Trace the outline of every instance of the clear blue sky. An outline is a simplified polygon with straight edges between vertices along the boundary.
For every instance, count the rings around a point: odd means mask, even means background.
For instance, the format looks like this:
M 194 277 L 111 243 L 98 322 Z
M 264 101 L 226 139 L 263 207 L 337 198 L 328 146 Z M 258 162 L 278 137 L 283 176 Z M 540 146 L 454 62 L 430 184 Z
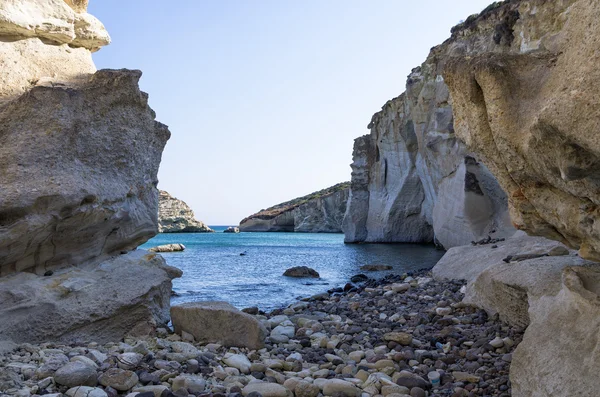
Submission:
M 91 0 L 88 11 L 103 21 L 114 42 L 93 55 L 97 67 L 142 69 L 141 88 L 150 94 L 150 104 L 157 113 L 157 119 L 169 126 L 172 136 L 165 149 L 159 175 L 159 187 L 184 200 L 193 208 L 198 218 L 210 224 L 236 224 L 244 217 L 264 208 L 350 179 L 351 152 L 354 138 L 368 133 L 366 127 L 372 115 L 389 99 L 402 93 L 409 71 L 424 61 L 431 47 L 447 39 L 451 26 L 486 7 L 490 0 L 379 0 L 375 1 L 335 0 L 180 0 L 175 2 L 151 0 Z

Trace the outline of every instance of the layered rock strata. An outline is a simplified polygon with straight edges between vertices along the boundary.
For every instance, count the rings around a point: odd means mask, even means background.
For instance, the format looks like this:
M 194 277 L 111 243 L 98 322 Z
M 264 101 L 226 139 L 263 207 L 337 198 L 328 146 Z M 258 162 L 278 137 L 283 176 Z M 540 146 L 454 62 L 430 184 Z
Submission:
M 87 0 L 0 0 L 0 142 L 0 171 L 2 175 L 0 194 L 0 271 L 2 323 L 0 339 L 35 340 L 49 339 L 80 340 L 85 337 L 102 339 L 117 338 L 141 323 L 160 323 L 167 320 L 171 278 L 177 275 L 166 270 L 161 258 L 124 255 L 156 234 L 158 206 L 157 173 L 163 149 L 171 134 L 166 126 L 156 121 L 147 96 L 137 86 L 142 72 L 127 70 L 102 70 L 97 73 L 90 54 L 111 41 L 101 22 L 86 12 Z M 146 280 L 128 288 L 122 282 L 135 277 Z
M 342 224 L 349 194 L 349 183 L 340 183 L 329 188 L 265 209 L 242 220 L 239 227 L 241 232 L 303 232 L 326 233 L 342 233 Z
M 196 220 L 193 210 L 183 201 L 172 196 L 166 191 L 159 190 L 159 201 L 158 224 L 160 233 L 174 233 L 183 232 L 187 233 L 208 232 L 213 232 L 213 230 L 201 221 Z

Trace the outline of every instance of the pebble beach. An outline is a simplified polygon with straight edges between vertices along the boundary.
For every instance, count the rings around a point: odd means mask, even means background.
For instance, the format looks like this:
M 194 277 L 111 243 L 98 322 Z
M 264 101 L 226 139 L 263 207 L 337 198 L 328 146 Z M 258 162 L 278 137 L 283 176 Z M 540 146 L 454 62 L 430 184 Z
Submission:
M 125 396 L 150 397 L 317 397 L 322 395 L 340 397 L 511 396 L 511 388 L 508 373 L 513 351 L 522 338 L 523 329 L 507 326 L 481 310 L 462 303 L 464 284 L 460 282 L 439 282 L 432 279 L 428 270 L 400 275 L 391 275 L 379 280 L 356 277 L 344 287 L 299 300 L 287 307 L 264 313 L 255 308 L 244 309 L 263 324 L 268 332 L 264 348 L 256 350 L 198 343 L 187 333 L 179 335 L 166 328 L 159 328 L 155 337 L 127 338 L 107 344 L 63 345 L 51 343 L 19 345 L 17 349 L 0 357 L 0 396 L 103 397 Z

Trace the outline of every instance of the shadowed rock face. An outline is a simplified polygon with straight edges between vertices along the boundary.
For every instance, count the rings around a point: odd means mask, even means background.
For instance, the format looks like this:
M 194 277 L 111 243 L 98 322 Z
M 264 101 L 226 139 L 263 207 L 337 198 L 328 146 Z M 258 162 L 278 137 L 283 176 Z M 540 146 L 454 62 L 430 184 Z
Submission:
M 599 195 L 600 191 L 600 140 L 598 136 L 600 121 L 600 72 L 597 67 L 600 57 L 600 4 L 596 1 L 580 0 L 551 2 L 523 1 L 503 7 L 500 12 L 504 15 L 511 11 L 518 12 L 519 17 L 514 24 L 514 38 L 503 45 L 464 47 L 460 53 L 453 54 L 444 74 L 449 85 L 454 103 L 456 132 L 469 147 L 481 156 L 507 192 L 512 219 L 518 228 L 530 233 L 558 240 L 580 251 L 580 256 L 600 261 Z

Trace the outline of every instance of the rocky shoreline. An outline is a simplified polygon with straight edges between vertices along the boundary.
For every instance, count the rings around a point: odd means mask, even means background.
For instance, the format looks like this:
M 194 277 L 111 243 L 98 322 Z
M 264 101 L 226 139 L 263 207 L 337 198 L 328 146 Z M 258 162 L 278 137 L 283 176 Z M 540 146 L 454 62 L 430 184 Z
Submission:
M 502 324 L 496 317 L 488 318 L 486 312 L 463 303 L 464 283 L 455 281 L 443 282 L 433 280 L 428 270 L 413 274 L 395 275 L 379 280 L 368 279 L 359 286 L 352 284 L 301 300 L 267 314 L 252 308 L 243 310 L 254 314 L 269 332 L 264 349 L 226 348 L 218 344 L 197 344 L 189 334 L 183 334 L 186 340 L 164 328 L 159 328 L 154 337 L 130 338 L 105 344 L 62 345 L 53 343 L 21 344 L 14 350 L 0 355 L 0 396 L 27 396 L 34 395 L 82 397 L 129 396 L 147 397 L 190 396 L 215 397 L 256 397 L 379 396 L 392 397 L 413 396 L 511 396 L 508 372 L 513 351 L 522 338 L 523 329 Z M 441 378 L 434 388 L 427 374 Z

